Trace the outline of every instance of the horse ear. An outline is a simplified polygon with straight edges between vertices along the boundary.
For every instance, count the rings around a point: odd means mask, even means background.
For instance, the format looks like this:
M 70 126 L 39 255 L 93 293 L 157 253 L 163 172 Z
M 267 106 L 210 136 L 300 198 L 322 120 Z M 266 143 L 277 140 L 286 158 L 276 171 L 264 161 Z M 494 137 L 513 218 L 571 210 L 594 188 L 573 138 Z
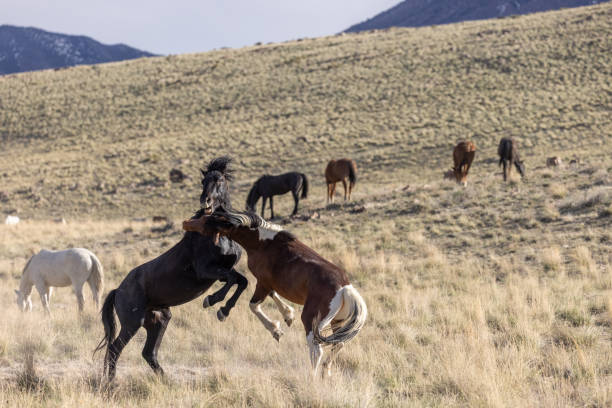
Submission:
M 203 177 L 207 176 L 206 175 L 206 171 L 205 171 L 202 169 L 200 169 L 200 171 Z

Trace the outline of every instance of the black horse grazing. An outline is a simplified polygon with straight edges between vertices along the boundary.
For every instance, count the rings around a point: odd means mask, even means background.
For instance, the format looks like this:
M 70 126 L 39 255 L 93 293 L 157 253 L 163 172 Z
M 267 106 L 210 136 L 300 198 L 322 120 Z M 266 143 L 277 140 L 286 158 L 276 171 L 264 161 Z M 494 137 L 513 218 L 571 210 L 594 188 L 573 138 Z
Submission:
M 246 289 L 248 281 L 233 268 L 241 256 L 241 249 L 236 243 L 222 236 L 217 240 L 188 231 L 177 244 L 162 255 L 130 271 L 120 285 L 108 294 L 101 311 L 105 334 L 94 353 L 106 346 L 104 369 L 110 380 L 114 378 L 117 360 L 123 349 L 141 326 L 145 327 L 147 334 L 146 341 L 142 353 L 143 357 L 157 374 L 164 374 L 157 360 L 157 353 L 165 331 L 171 317 L 170 307 L 189 302 L 202 294 L 218 280 L 225 282 L 224 286 L 218 291 L 204 299 L 204 307 L 211 306 L 225 298 L 232 285 L 238 285 L 234 294 L 217 313 L 219 320 L 225 319 L 241 294 Z M 212 213 L 217 207 L 230 205 L 228 183 L 231 178 L 231 173 L 228 167 L 230 160 L 224 157 L 210 161 L 206 171 L 202 171 L 202 184 L 203 190 L 200 199 L 201 209 L 193 216 L 197 218 Z M 116 338 L 116 324 L 112 310 L 115 310 L 121 325 L 121 330 Z
M 259 198 L 263 197 L 261 216 L 264 217 L 264 212 L 266 201 L 269 197 L 270 203 L 271 218 L 274 218 L 273 205 L 273 196 L 277 195 L 281 195 L 291 191 L 294 199 L 295 203 L 292 215 L 297 214 L 298 209 L 299 197 L 298 192 L 302 189 L 301 198 L 307 198 L 308 190 L 308 181 L 305 174 L 296 172 L 290 172 L 276 176 L 266 175 L 259 178 L 254 184 L 247 197 L 246 208 L 249 211 L 255 212 L 255 206 Z
M 501 138 L 498 148 L 498 154 L 500 157 L 499 165 L 501 166 L 503 163 L 503 177 L 505 182 L 511 171 L 513 163 L 523 179 L 525 172 L 525 167 L 523 162 L 521 161 L 518 153 L 517 144 L 513 139 L 509 138 Z

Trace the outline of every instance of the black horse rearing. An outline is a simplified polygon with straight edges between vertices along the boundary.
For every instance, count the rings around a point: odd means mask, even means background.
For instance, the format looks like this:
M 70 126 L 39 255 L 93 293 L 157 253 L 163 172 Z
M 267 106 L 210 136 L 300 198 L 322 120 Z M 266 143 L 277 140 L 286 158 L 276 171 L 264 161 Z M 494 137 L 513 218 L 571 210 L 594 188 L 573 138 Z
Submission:
M 301 198 L 307 198 L 308 190 L 308 180 L 305 174 L 296 172 L 290 172 L 276 176 L 266 175 L 261 177 L 255 182 L 248 195 L 246 205 L 246 209 L 255 213 L 255 206 L 260 197 L 263 197 L 261 216 L 264 217 L 264 213 L 266 201 L 269 197 L 270 203 L 271 218 L 274 218 L 273 205 L 273 196 L 277 195 L 281 195 L 291 191 L 294 199 L 295 204 L 292 215 L 297 214 L 299 200 L 300 196 L 298 194 L 301 188 Z
M 241 255 L 241 249 L 236 243 L 222 236 L 216 243 L 212 238 L 188 231 L 176 245 L 160 256 L 133 269 L 125 278 L 118 287 L 108 294 L 101 311 L 105 335 L 95 351 L 106 347 L 104 368 L 110 380 L 115 376 L 116 363 L 123 349 L 142 325 L 147 331 L 146 341 L 142 353 L 143 357 L 157 374 L 164 374 L 157 360 L 157 353 L 165 331 L 171 317 L 170 307 L 189 302 L 204 293 L 218 280 L 226 283 L 221 289 L 205 298 L 203 306 L 208 307 L 224 299 L 233 284 L 239 285 L 234 294 L 217 313 L 219 320 L 224 320 L 229 314 L 242 292 L 247 288 L 248 280 L 234 269 Z M 210 162 L 206 171 L 202 170 L 202 194 L 200 198 L 201 209 L 194 215 L 195 218 L 212 213 L 217 207 L 230 205 L 228 183 L 231 178 L 231 173 L 228 167 L 230 159 L 223 157 Z M 121 326 L 121 330 L 116 338 L 116 326 L 113 310 L 117 313 Z

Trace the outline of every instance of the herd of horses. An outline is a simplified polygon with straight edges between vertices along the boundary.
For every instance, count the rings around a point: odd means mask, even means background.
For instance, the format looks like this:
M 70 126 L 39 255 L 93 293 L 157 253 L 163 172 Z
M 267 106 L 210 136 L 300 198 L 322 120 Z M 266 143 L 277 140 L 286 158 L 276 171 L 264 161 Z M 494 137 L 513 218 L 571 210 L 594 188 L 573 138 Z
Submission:
M 467 177 L 476 153 L 476 145 L 471 141 L 460 141 L 453 149 L 453 165 L 452 169 L 444 173 L 444 179 L 454 179 L 459 183 L 467 186 Z M 505 182 L 510 174 L 513 165 L 515 166 L 522 179 L 525 175 L 525 167 L 519 156 L 517 144 L 512 138 L 502 138 L 498 146 L 499 165 L 503 167 L 503 178 Z
M 220 289 L 204 298 L 203 308 L 211 307 L 224 300 L 233 286 L 238 287 L 217 313 L 217 319 L 224 321 L 249 283 L 236 267 L 244 249 L 248 257 L 247 266 L 257 281 L 249 308 L 278 342 L 283 334 L 280 323 L 268 317 L 261 309 L 262 302 L 269 296 L 274 301 L 288 327 L 294 320 L 294 310 L 282 298 L 303 306 L 301 317 L 307 340 L 313 372 L 331 375 L 331 363 L 343 345 L 358 334 L 364 325 L 367 314 L 367 304 L 349 281 L 346 271 L 325 259 L 290 233 L 264 219 L 265 202 L 270 201 L 270 215 L 274 219 L 273 196 L 292 192 L 295 203 L 292 215 L 297 214 L 299 199 L 308 197 L 309 181 L 304 173 L 292 172 L 276 176 L 264 175 L 255 182 L 248 194 L 245 212 L 233 210 L 230 202 L 229 185 L 233 178 L 229 157 L 221 157 L 211 161 L 202 173 L 199 211 L 183 223 L 184 235 L 178 243 L 158 257 L 131 270 L 117 288 L 109 292 L 100 310 L 105 334 L 93 353 L 105 349 L 104 372 L 110 381 L 114 378 L 118 359 L 123 349 L 142 326 L 147 331 L 142 356 L 157 374 L 164 374 L 156 356 L 172 315 L 170 308 L 190 301 L 202 295 L 217 281 L 224 283 Z M 82 286 L 88 281 L 97 307 L 103 288 L 103 269 L 97 257 L 87 249 L 74 248 L 62 251 L 42 251 L 31 258 L 25 266 L 17 293 L 17 302 L 21 310 L 31 309 L 30 295 L 34 286 L 39 292 L 44 308 L 48 313 L 52 287 L 73 286 L 81 311 L 83 306 Z M 343 182 L 345 200 L 349 200 L 357 177 L 356 163 L 350 159 L 331 160 L 324 171 L 327 188 L 327 203 L 333 202 L 336 183 Z M 453 150 L 453 168 L 444 175 L 465 185 L 476 151 L 475 143 L 461 140 Z M 509 138 L 502 138 L 498 147 L 499 165 L 503 167 L 503 177 L 506 181 L 513 166 L 524 177 L 526 168 L 520 159 L 516 142 Z M 258 198 L 262 198 L 261 217 L 254 213 Z M 115 318 L 116 314 L 120 324 L 119 333 Z

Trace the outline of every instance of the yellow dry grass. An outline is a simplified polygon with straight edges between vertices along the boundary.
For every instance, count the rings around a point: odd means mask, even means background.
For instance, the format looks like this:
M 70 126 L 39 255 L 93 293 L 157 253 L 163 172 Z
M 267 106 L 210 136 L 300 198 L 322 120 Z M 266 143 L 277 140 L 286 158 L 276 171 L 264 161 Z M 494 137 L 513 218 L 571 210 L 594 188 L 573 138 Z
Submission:
M 15 226 L 0 226 L 0 399 L 9 406 L 279 406 L 610 406 L 612 402 L 612 212 L 610 86 L 612 34 L 612 4 L 593 7 L 433 28 L 393 30 L 95 66 L 0 77 L 0 191 L 0 211 L 18 213 L 25 221 Z M 252 284 L 225 323 L 218 322 L 213 310 L 202 310 L 200 300 L 176 308 L 159 354 L 168 377 L 156 379 L 140 355 L 145 332 L 137 334 L 120 358 L 117 382 L 109 388 L 101 384 L 101 356 L 90 357 L 103 331 L 88 295 L 85 314 L 78 316 L 70 288 L 57 288 L 51 303 L 52 317 L 47 320 L 35 293 L 33 313 L 19 314 L 12 296 L 26 259 L 41 248 L 89 247 L 105 266 L 106 288 L 113 289 L 131 268 L 163 252 L 180 240 L 179 222 L 197 207 L 199 166 L 223 152 L 236 158 L 236 181 L 232 188 L 234 206 L 242 207 L 249 184 L 263 172 L 304 170 L 312 179 L 311 197 L 301 202 L 301 212 L 315 217 L 277 220 L 334 263 L 344 266 L 368 305 L 370 316 L 362 333 L 342 350 L 332 380 L 311 379 L 304 333 L 298 321 L 277 344 L 247 307 Z M 341 155 L 356 158 L 360 172 L 354 202 L 326 207 L 322 172 L 327 159 Z M 442 179 L 455 141 L 466 136 L 475 140 L 478 150 L 466 189 Z M 495 152 L 500 137 L 516 136 L 527 167 L 527 179 L 502 183 Z M 546 169 L 545 158 L 554 154 L 581 160 L 577 165 Z M 184 184 L 167 183 L 167 172 L 177 166 L 193 177 Z M 156 233 L 150 215 L 169 215 L 175 226 Z M 284 196 L 275 201 L 277 214 L 289 214 L 293 200 Z M 265 302 L 266 313 L 281 319 L 272 302 Z M 248 275 L 244 258 L 238 267 Z M 66 224 L 51 221 L 62 215 Z

